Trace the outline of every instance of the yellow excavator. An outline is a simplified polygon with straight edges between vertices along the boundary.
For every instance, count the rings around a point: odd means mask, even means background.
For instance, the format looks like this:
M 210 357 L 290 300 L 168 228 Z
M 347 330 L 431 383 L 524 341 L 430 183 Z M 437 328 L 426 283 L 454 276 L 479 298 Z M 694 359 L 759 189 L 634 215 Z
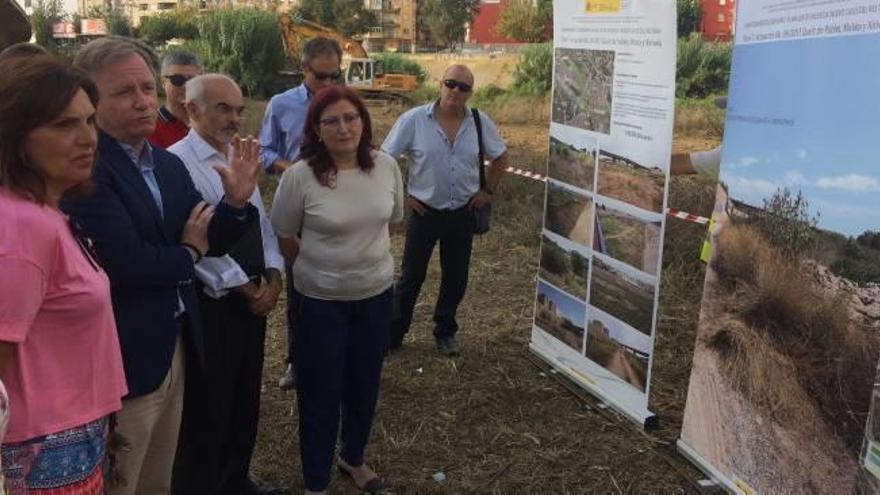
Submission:
M 324 37 L 337 41 L 345 54 L 348 56 L 347 65 L 344 69 L 345 83 L 362 94 L 365 98 L 384 99 L 406 99 L 408 93 L 418 88 L 418 82 L 416 76 L 409 74 L 384 73 L 379 63 L 368 56 L 360 41 L 346 37 L 332 29 L 304 19 L 289 12 L 279 12 L 278 21 L 285 51 L 289 60 L 297 68 L 299 64 L 302 44 L 313 37 Z

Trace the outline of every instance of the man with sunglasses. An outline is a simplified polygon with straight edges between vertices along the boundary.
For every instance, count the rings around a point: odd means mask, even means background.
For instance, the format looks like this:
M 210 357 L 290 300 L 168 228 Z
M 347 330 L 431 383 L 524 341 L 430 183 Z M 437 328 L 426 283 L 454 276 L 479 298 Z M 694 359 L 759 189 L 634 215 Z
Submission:
M 261 147 L 261 162 L 264 169 L 270 172 L 280 174 L 298 160 L 307 111 L 311 97 L 321 90 L 338 82 L 341 76 L 340 65 L 343 51 L 337 42 L 328 38 L 316 37 L 305 43 L 301 62 L 304 73 L 304 80 L 302 84 L 272 97 L 266 109 L 259 136 Z M 279 380 L 279 388 L 286 390 L 293 389 L 295 382 L 290 356 L 292 309 L 290 302 L 293 298 L 291 292 L 293 285 L 292 276 L 289 265 L 285 271 L 288 289 L 287 305 L 288 329 L 288 347 L 287 368 Z
M 474 77 L 470 69 L 462 65 L 453 65 L 446 70 L 440 85 L 440 98 L 436 101 L 410 110 L 399 118 L 383 143 L 382 150 L 395 157 L 406 154 L 409 162 L 408 195 L 404 201 L 411 214 L 408 219 L 401 274 L 395 288 L 390 348 L 399 348 L 410 326 L 414 309 L 434 247 L 439 241 L 441 262 L 441 283 L 433 317 L 435 342 L 439 354 L 450 357 L 460 354 L 455 336 L 458 329 L 455 315 L 466 290 L 475 220 L 474 211 L 489 202 L 507 166 L 507 150 L 492 120 L 480 111 L 484 157 L 491 162 L 486 174 L 486 188 L 480 188 L 478 130 L 472 114 L 465 104 L 473 93 Z
M 150 145 L 167 148 L 184 138 L 189 131 L 189 120 L 185 104 L 185 86 L 187 81 L 202 73 L 202 67 L 199 58 L 194 54 L 184 51 L 169 51 L 163 58 L 161 66 L 162 83 L 166 97 L 166 103 L 159 108 L 155 130 L 148 138 Z

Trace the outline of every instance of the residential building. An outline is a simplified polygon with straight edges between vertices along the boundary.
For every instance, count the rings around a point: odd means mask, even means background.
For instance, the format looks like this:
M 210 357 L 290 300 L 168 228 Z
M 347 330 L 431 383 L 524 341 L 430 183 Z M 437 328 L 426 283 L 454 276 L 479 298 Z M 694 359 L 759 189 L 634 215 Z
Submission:
M 416 25 L 417 7 L 417 0 L 364 0 L 365 7 L 376 14 L 377 24 L 364 34 L 364 46 L 368 52 L 380 51 L 401 52 L 415 52 L 418 44 L 418 31 Z
M 518 41 L 499 35 L 494 31 L 502 10 L 507 6 L 508 0 L 481 0 L 478 13 L 476 14 L 468 28 L 465 39 L 466 43 L 483 45 L 490 44 L 503 44 L 518 43 Z
M 24 10 L 27 15 L 29 15 L 33 12 L 33 8 L 38 4 L 38 0 L 15 0 L 16 3 Z M 63 12 L 68 13 L 72 13 L 76 12 L 77 6 L 77 0 L 62 0 L 61 3 Z

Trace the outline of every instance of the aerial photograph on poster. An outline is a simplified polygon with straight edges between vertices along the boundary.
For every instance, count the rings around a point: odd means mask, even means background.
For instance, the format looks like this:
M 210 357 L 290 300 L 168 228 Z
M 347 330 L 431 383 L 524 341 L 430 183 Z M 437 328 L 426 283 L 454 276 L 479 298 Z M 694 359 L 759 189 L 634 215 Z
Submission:
M 597 223 L 594 227 L 594 238 L 593 247 L 596 252 L 607 255 L 615 259 L 652 275 L 657 275 L 659 267 L 661 228 L 661 221 L 650 221 L 600 203 L 596 203 Z
M 581 352 L 585 330 L 585 319 L 586 309 L 585 305 L 539 279 L 537 290 L 535 317 L 535 325 L 576 351 Z
M 557 48 L 555 52 L 554 86 L 552 108 L 552 121 L 607 135 L 610 134 L 615 53 L 613 50 L 597 50 Z
M 655 285 L 644 280 L 642 276 L 634 271 L 623 268 L 616 268 L 602 260 L 600 255 L 594 255 L 592 261 L 589 302 L 591 306 L 598 308 L 624 322 L 646 335 L 651 335 L 653 317 Z
M 649 167 L 603 149 L 599 151 L 597 187 L 597 193 L 601 195 L 619 200 L 651 212 L 662 212 L 664 187 L 666 179 L 665 173 L 660 167 Z
M 874 106 L 863 103 L 876 100 L 880 65 L 863 63 L 880 49 L 877 36 L 849 36 L 744 46 L 737 49 L 730 98 L 734 114 L 728 115 L 718 201 L 719 214 L 714 231 L 682 436 L 682 440 L 731 479 L 738 479 L 759 493 L 852 493 L 880 354 L 880 211 L 877 207 L 880 190 L 880 123 Z
M 588 136 L 583 131 L 567 132 L 560 129 L 555 132 L 551 131 L 550 140 L 548 168 L 548 176 L 556 180 L 567 183 L 584 190 L 591 192 L 594 188 L 594 179 L 598 147 L 596 140 Z
M 592 240 L 593 216 L 593 204 L 592 199 L 576 192 L 560 183 L 548 180 L 545 222 L 545 228 L 551 231 L 586 247 L 590 247 Z
M 589 267 L 589 258 L 583 247 L 561 238 L 546 233 L 542 235 L 539 276 L 543 279 L 564 290 L 582 301 L 586 301 L 587 291 L 587 282 Z

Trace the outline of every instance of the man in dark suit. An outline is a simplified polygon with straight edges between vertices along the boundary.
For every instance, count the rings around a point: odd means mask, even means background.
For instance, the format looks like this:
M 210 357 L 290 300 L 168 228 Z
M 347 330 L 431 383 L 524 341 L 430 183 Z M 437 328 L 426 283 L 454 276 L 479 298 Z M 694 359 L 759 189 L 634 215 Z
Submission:
M 74 64 L 90 73 L 101 96 L 95 115 L 100 132 L 98 158 L 93 177 L 94 189 L 90 196 L 65 204 L 65 209 L 83 225 L 87 235 L 94 240 L 98 256 L 111 280 L 111 291 L 129 392 L 117 417 L 117 430 L 130 445 L 117 453 L 119 473 L 125 482 L 108 488 L 109 494 L 170 494 L 172 469 L 180 427 L 186 360 L 204 360 L 201 314 L 193 284 L 195 262 L 207 254 L 218 255 L 236 243 L 256 219 L 256 210 L 248 201 L 254 189 L 259 166 L 257 143 L 236 141 L 234 157 L 220 173 L 225 196 L 215 208 L 206 205 L 179 158 L 159 148 L 152 148 L 145 139 L 154 130 L 157 104 L 155 57 L 149 49 L 136 41 L 119 37 L 108 37 L 88 43 L 77 55 Z

